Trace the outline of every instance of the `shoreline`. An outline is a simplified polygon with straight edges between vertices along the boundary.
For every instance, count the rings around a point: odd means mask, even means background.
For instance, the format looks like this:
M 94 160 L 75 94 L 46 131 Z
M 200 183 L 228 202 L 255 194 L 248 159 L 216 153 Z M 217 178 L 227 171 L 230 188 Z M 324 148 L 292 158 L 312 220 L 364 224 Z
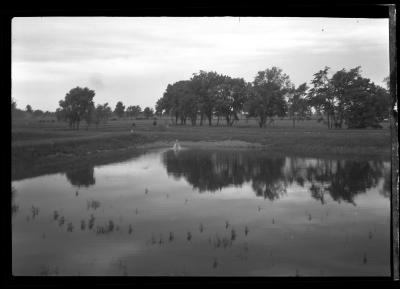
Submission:
M 69 170 L 73 170 L 81 166 L 90 165 L 97 166 L 126 160 L 149 150 L 172 148 L 177 136 L 172 134 L 157 135 L 141 133 L 125 134 L 112 134 L 105 137 L 92 137 L 57 141 L 45 140 L 41 143 L 33 144 L 28 142 L 24 145 L 21 141 L 16 145 L 12 144 L 12 181 L 53 173 L 63 173 Z M 364 146 L 355 147 L 334 145 L 330 146 L 322 145 L 316 141 L 314 145 L 305 143 L 298 139 L 293 140 L 286 136 L 284 141 L 268 142 L 260 138 L 256 141 L 251 142 L 243 140 L 244 137 L 233 136 L 229 138 L 225 136 L 213 139 L 201 140 L 199 135 L 188 135 L 179 139 L 182 148 L 197 149 L 232 150 L 240 150 L 255 149 L 269 152 L 271 156 L 331 159 L 350 159 L 391 161 L 390 147 L 389 143 L 386 151 L 381 148 Z

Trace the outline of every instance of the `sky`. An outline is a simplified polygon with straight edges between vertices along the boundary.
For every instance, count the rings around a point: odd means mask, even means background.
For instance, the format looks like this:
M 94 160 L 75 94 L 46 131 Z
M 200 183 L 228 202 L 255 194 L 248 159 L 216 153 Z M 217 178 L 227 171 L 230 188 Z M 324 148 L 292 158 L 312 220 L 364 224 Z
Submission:
M 168 84 L 187 79 L 201 70 L 213 71 L 233 77 L 240 77 L 251 82 L 259 71 L 276 66 L 282 69 L 296 86 L 312 80 L 313 74 L 327 66 L 331 68 L 331 72 L 361 66 L 361 74 L 379 85 L 384 85 L 383 80 L 389 73 L 389 19 L 339 18 L 216 17 L 17 17 L 12 19 L 12 97 L 16 100 L 18 108 L 23 109 L 28 103 L 35 109 L 54 111 L 70 89 L 79 86 L 95 90 L 94 104 L 108 103 L 113 109 L 118 101 L 122 101 L 126 106 L 135 105 L 154 107 L 157 100 L 162 97 Z

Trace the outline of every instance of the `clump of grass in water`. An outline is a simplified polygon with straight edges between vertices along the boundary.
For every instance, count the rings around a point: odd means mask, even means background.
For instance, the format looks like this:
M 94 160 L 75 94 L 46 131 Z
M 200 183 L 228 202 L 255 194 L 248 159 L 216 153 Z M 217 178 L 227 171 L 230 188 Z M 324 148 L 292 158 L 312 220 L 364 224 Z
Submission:
M 164 243 L 163 240 L 162 235 L 160 235 L 159 239 L 159 243 L 158 241 L 159 245 L 162 245 Z
M 186 197 L 185 202 L 186 205 L 188 203 L 188 199 Z
M 204 227 L 202 223 L 200 223 L 199 228 L 200 233 L 202 233 L 204 229 Z
M 230 225 L 228 221 L 225 221 L 225 228 L 227 229 L 229 226 Z
M 258 206 L 258 212 L 262 211 L 261 210 L 261 206 Z
M 81 225 L 80 226 L 81 230 L 85 230 L 86 228 L 86 224 L 85 220 L 81 220 Z
M 93 200 L 88 200 L 87 203 L 87 210 L 91 209 L 95 210 L 100 207 L 101 203 L 99 201 Z
M 95 220 L 95 218 L 93 214 L 92 213 L 88 222 L 88 228 L 91 229 L 93 228 Z
M 275 224 L 275 219 L 273 217 L 272 221 L 272 224 Z
M 247 236 L 249 232 L 249 229 L 247 225 L 245 227 L 245 236 Z
M 63 226 L 65 222 L 65 220 L 64 216 L 61 216 L 59 219 L 59 226 Z
M 131 234 L 132 234 L 133 230 L 132 225 L 130 224 L 128 229 L 128 233 Z
M 149 191 L 146 187 L 145 190 L 145 194 L 148 194 Z
M 214 269 L 217 268 L 218 264 L 217 260 L 218 259 L 214 258 L 213 265 L 212 265 Z
M 232 229 L 231 232 L 231 241 L 235 241 L 236 237 L 236 233 L 234 229 Z
M 32 218 L 35 218 L 39 213 L 39 209 L 38 207 L 34 207 L 33 204 L 31 210 L 32 214 Z
M 187 239 L 190 243 L 191 242 L 192 236 L 191 232 L 187 232 Z
M 72 232 L 74 227 L 73 226 L 72 222 L 71 222 L 69 223 L 68 223 L 67 227 L 67 231 L 70 232 Z
M 370 230 L 368 235 L 369 239 L 372 239 L 373 235 L 373 234 Z
M 108 227 L 108 231 L 111 232 L 113 231 L 115 226 L 114 227 L 114 222 L 111 220 L 109 220 Z
M 157 243 L 156 239 L 153 234 L 151 237 L 151 244 L 154 245 Z
M 59 215 L 58 211 L 56 209 L 53 213 L 53 219 L 56 220 L 58 219 Z
M 227 237 L 223 237 L 222 242 L 222 246 L 223 244 L 224 249 L 228 247 L 229 245 L 230 247 L 232 243 Z
M 78 196 L 79 194 L 78 189 L 75 194 L 75 196 Z
M 311 221 L 312 219 L 312 217 L 310 213 L 308 215 L 308 220 Z
M 175 233 L 171 232 L 169 234 L 169 242 L 172 242 L 174 239 L 174 234 Z
M 138 215 L 138 209 L 136 207 L 135 211 L 135 214 Z
M 365 252 L 363 255 L 363 264 L 367 264 L 367 255 Z

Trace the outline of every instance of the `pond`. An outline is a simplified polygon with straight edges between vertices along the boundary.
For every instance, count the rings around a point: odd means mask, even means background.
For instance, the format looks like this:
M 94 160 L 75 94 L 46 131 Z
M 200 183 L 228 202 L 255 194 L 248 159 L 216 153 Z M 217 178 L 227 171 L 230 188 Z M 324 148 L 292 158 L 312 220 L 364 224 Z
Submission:
M 149 151 L 126 161 L 95 167 L 89 166 L 61 174 L 51 174 L 12 182 L 12 275 L 106 276 L 115 275 L 142 276 L 390 276 L 390 162 L 323 159 L 272 156 L 265 150 L 215 150 L 183 149 L 177 152 L 167 149 Z

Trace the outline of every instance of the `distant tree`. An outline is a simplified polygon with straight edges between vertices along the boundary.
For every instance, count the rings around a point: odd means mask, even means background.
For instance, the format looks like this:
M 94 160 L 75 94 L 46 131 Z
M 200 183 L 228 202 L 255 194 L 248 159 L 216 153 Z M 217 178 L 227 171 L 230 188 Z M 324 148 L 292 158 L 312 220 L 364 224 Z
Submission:
M 326 116 L 327 120 L 327 125 L 329 129 L 333 126 L 334 108 L 334 97 L 329 77 L 328 78 L 329 67 L 326 67 L 322 70 L 321 70 L 314 74 L 314 78 L 311 82 L 312 86 L 309 92 L 307 97 L 311 106 L 314 107 L 318 115 Z
M 285 98 L 286 94 L 293 90 L 293 85 L 290 81 L 289 76 L 282 72 L 281 68 L 273 67 L 271 69 L 267 69 L 263 71 L 259 71 L 253 82 L 253 86 L 249 90 L 249 97 L 247 102 L 245 105 L 250 117 L 256 117 L 260 127 L 264 127 L 269 117 L 272 121 L 274 116 L 285 116 L 287 108 Z
M 93 97 L 95 96 L 95 92 L 86 87 L 84 88 L 77 87 L 70 90 L 66 95 L 64 100 L 60 100 L 59 104 L 62 110 L 65 117 L 69 122 L 70 128 L 79 130 L 80 121 L 88 117 L 87 115 L 90 113 L 93 107 Z
M 223 116 L 226 120 L 228 126 L 232 126 L 234 121 L 238 119 L 238 114 L 243 108 L 244 103 L 247 101 L 247 87 L 246 82 L 242 79 L 237 78 L 233 79 L 227 76 L 226 76 L 223 82 L 214 88 L 215 102 L 215 112 L 218 117 Z
M 152 108 L 146 107 L 143 111 L 144 115 L 147 119 L 153 116 L 154 112 Z
M 190 81 L 191 88 L 196 96 L 197 97 L 198 109 L 200 113 L 200 125 L 202 125 L 204 117 L 207 117 L 210 127 L 212 124 L 212 118 L 215 107 L 216 99 L 214 94 L 215 92 L 216 86 L 221 85 L 225 78 L 224 76 L 217 73 L 213 72 L 200 71 L 198 74 L 194 74 Z
M 62 108 L 57 108 L 55 113 L 56 117 L 56 118 L 58 122 L 65 121 L 67 120 L 65 112 Z
M 125 107 L 121 101 L 118 101 L 114 110 L 114 113 L 120 118 L 124 116 L 125 108 Z
M 32 114 L 33 111 L 31 106 L 28 104 L 26 107 L 26 112 L 30 114 Z
M 126 113 L 129 118 L 137 117 L 141 112 L 141 109 L 139 105 L 135 105 L 137 106 L 130 106 L 126 109 Z
M 11 111 L 15 111 L 17 107 L 17 105 L 16 101 L 12 98 L 11 99 Z
M 105 124 L 108 120 L 112 113 L 111 109 L 108 105 L 108 103 L 106 103 L 102 105 L 98 104 L 94 110 L 93 115 L 94 122 L 97 128 L 100 123 L 101 123 Z
M 45 113 L 41 110 L 34 110 L 33 112 L 33 116 L 36 117 L 42 117 L 44 114 Z
M 306 99 L 307 91 L 308 88 L 306 83 L 303 83 L 289 94 L 288 105 L 288 109 L 289 115 L 292 120 L 293 124 L 293 129 L 295 126 L 295 122 L 304 119 L 311 114 L 310 107 L 309 107 Z

